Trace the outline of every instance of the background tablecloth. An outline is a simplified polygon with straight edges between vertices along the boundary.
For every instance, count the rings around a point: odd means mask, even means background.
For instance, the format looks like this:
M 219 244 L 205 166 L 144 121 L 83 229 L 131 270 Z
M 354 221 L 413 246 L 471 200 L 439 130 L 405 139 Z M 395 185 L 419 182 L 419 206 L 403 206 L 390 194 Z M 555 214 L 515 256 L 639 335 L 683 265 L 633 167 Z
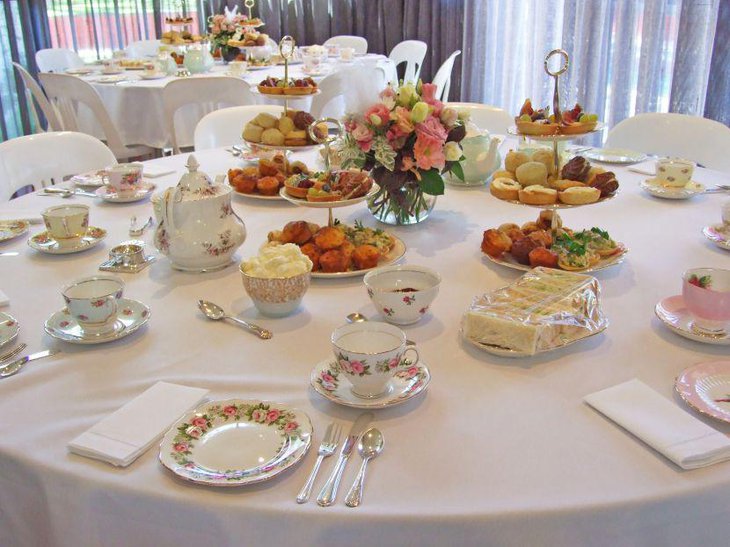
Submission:
M 501 359 L 465 345 L 459 337 L 459 320 L 474 296 L 512 282 L 521 273 L 489 263 L 479 250 L 483 230 L 507 222 L 525 223 L 538 215 L 537 209 L 498 201 L 485 189 L 448 188 L 429 219 L 421 225 L 391 229 L 407 244 L 406 262 L 436 268 L 444 278 L 440 293 L 426 319 L 405 329 L 431 370 L 433 380 L 425 394 L 402 405 L 377 412 L 374 424 L 385 434 L 386 450 L 371 464 L 362 507 L 345 508 L 342 491 L 336 506 L 298 505 L 293 501 L 311 468 L 323 430 L 332 419 L 342 422 L 346 430 L 360 411 L 333 405 L 307 385 L 311 368 L 330 354 L 329 334 L 352 311 L 376 315 L 360 279 L 314 280 L 298 314 L 279 320 L 260 317 L 244 291 L 236 267 L 202 276 L 174 271 L 163 256 L 142 274 L 124 276 L 127 296 L 147 303 L 153 312 L 147 329 L 112 344 L 82 347 L 59 343 L 43 334 L 43 321 L 62 306 L 59 287 L 75 278 L 94 273 L 112 245 L 127 238 L 130 215 L 146 219 L 152 205 L 93 203 L 90 223 L 110 231 L 104 245 L 80 254 L 53 257 L 34 252 L 21 237 L 0 247 L 21 252 L 20 257 L 0 257 L 0 286 L 12 300 L 7 310 L 21 323 L 20 339 L 33 350 L 58 346 L 64 353 L 29 365 L 21 374 L 0 382 L 0 546 L 148 545 L 517 545 L 726 545 L 730 532 L 730 462 L 685 473 L 580 401 L 584 395 L 636 377 L 681 406 L 672 389 L 675 376 L 688 365 L 729 356 L 727 347 L 704 345 L 678 337 L 662 326 L 652 313 L 657 300 L 680 292 L 681 272 L 692 266 L 728 267 L 730 255 L 703 239 L 701 226 L 720 220 L 720 207 L 729 197 L 711 194 L 680 202 L 653 199 L 637 188 L 642 176 L 617 168 L 621 193 L 609 202 L 562 212 L 567 227 L 601 226 L 631 249 L 624 264 L 596 274 L 603 287 L 603 307 L 611 323 L 604 333 L 566 349 L 527 359 Z M 315 445 L 301 464 L 261 486 L 217 490 L 180 481 L 158 463 L 154 448 L 125 470 L 67 453 L 67 442 L 159 380 L 211 389 L 211 398 L 258 398 L 293 405 L 308 413 L 315 427 Z M 255 255 L 268 232 L 295 218 L 326 223 L 326 211 L 235 197 L 234 209 L 245 220 L 249 235 L 237 257 Z M 197 298 L 207 298 L 275 332 L 273 340 L 261 341 L 233 325 L 206 321 L 195 306 Z M 223 150 L 197 154 L 202 170 L 215 175 L 238 163 Z M 376 225 L 363 204 L 335 211 L 342 221 Z M 43 208 L 67 200 L 30 196 L 16 200 L 10 206 Z M 186 156 L 155 159 L 155 166 L 172 166 L 181 173 Z M 722 175 L 700 169 L 695 179 L 705 183 L 728 182 Z M 344 472 L 343 489 L 348 488 L 356 472 L 357 456 Z M 161 187 L 177 181 L 176 175 L 156 180 Z M 713 427 L 730 434 L 729 426 L 709 421 Z M 325 464 L 317 490 L 334 461 Z

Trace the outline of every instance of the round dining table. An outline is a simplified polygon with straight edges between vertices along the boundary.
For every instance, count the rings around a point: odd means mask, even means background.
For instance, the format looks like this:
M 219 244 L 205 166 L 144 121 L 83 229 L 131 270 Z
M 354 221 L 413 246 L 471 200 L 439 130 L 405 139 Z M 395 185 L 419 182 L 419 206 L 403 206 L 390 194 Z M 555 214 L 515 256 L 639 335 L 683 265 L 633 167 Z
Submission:
M 352 311 L 377 319 L 361 278 L 313 279 L 299 310 L 284 319 L 261 317 L 244 290 L 237 265 L 205 275 L 177 271 L 152 245 L 154 229 L 142 236 L 156 261 L 138 274 L 118 274 L 126 283 L 125 296 L 146 303 L 152 312 L 148 325 L 132 335 L 108 344 L 81 346 L 57 341 L 44 333 L 44 320 L 63 307 L 60 288 L 73 280 L 96 273 L 112 246 L 127 239 L 131 216 L 144 220 L 154 213 L 149 200 L 118 205 L 78 195 L 67 199 L 30 194 L 3 205 L 3 211 L 36 211 L 69 201 L 91 205 L 90 224 L 109 231 L 104 244 L 77 254 L 51 256 L 29 248 L 25 239 L 43 228 L 33 224 L 28 235 L 0 244 L 0 250 L 19 254 L 0 257 L 0 286 L 11 303 L 2 309 L 16 319 L 29 352 L 52 347 L 61 351 L 0 382 L 0 546 L 131 546 L 494 545 L 684 546 L 689 544 L 726 545 L 730 534 L 730 461 L 685 472 L 583 402 L 585 395 L 637 378 L 703 422 L 728 435 L 730 426 L 693 412 L 673 392 L 675 377 L 689 365 L 728 357 L 728 347 L 690 341 L 669 331 L 653 314 L 657 301 L 681 292 L 681 275 L 689 267 L 729 267 L 730 255 L 702 237 L 702 226 L 718 221 L 727 194 L 706 194 L 684 201 L 658 200 L 638 188 L 645 176 L 612 165 L 621 186 L 615 200 L 560 212 L 566 227 L 601 227 L 630 249 L 624 263 L 592 274 L 600 281 L 602 307 L 611 324 L 604 332 L 565 348 L 527 358 L 510 359 L 483 352 L 461 339 L 460 320 L 474 298 L 515 281 L 522 273 L 491 262 L 480 251 L 483 230 L 509 222 L 521 224 L 536 218 L 539 210 L 495 199 L 486 187 L 448 187 L 428 219 L 414 226 L 387 227 L 375 221 L 364 203 L 334 211 L 340 221 L 387 229 L 407 245 L 402 262 L 430 267 L 442 275 L 440 290 L 429 313 L 418 323 L 404 328 L 433 377 L 426 391 L 400 405 L 376 411 L 372 424 L 383 432 L 385 450 L 370 463 L 362 506 L 352 509 L 342 503 L 361 459 L 356 455 L 348 462 L 337 502 L 329 507 L 294 502 L 312 467 L 326 427 L 334 420 L 346 431 L 362 411 L 338 405 L 320 396 L 308 383 L 313 366 L 331 355 L 330 334 Z M 314 430 L 312 447 L 301 462 L 265 483 L 231 488 L 209 487 L 182 481 L 160 464 L 156 445 L 124 469 L 68 452 L 67 443 L 159 381 L 207 389 L 211 400 L 235 398 L 271 401 L 298 408 L 310 417 Z M 236 254 L 236 261 L 255 256 L 269 233 L 296 219 L 326 224 L 326 211 L 234 195 L 233 208 L 245 223 L 248 237 Z M 215 302 L 236 316 L 273 331 L 273 339 L 261 340 L 235 325 L 207 320 L 195 306 L 199 298 Z M 195 152 L 201 170 L 213 177 L 242 164 L 225 149 Z M 147 161 L 146 168 L 175 173 L 152 180 L 160 191 L 180 180 L 188 154 Z M 695 179 L 708 186 L 726 182 L 726 174 L 698 168 Z M 314 488 L 316 496 L 335 460 L 328 458 Z M 319 160 L 316 151 L 294 155 L 313 166 Z M 517 143 L 509 138 L 501 147 L 502 156 Z
M 162 149 L 172 147 L 163 108 L 162 91 L 166 84 L 181 77 L 171 76 L 154 79 L 143 79 L 141 70 L 125 70 L 117 82 L 117 75 L 110 79 L 97 72 L 82 77 L 90 82 L 101 98 L 124 143 L 130 145 L 143 145 L 153 148 Z M 395 65 L 387 57 L 377 54 L 367 54 L 355 58 L 350 62 L 344 62 L 334 59 L 322 64 L 318 73 L 313 79 L 320 81 L 329 74 L 355 67 L 361 70 L 374 70 L 379 65 L 390 80 L 395 72 Z M 175 124 L 179 146 L 192 146 L 194 129 L 201 117 L 208 112 L 200 105 L 184 105 L 176 114 Z M 279 66 L 251 68 L 240 77 L 252 86 L 269 77 L 284 78 L 284 66 Z M 95 120 L 85 110 L 79 113 L 82 130 L 103 138 L 103 133 Z M 186 77 L 191 78 L 228 76 L 228 66 L 216 63 L 209 72 Z M 290 78 L 306 78 L 302 63 L 290 66 Z M 292 102 L 292 107 L 307 110 L 312 98 L 306 97 Z M 271 100 L 257 95 L 257 100 L 262 104 Z M 356 93 L 355 89 L 344 92 Z

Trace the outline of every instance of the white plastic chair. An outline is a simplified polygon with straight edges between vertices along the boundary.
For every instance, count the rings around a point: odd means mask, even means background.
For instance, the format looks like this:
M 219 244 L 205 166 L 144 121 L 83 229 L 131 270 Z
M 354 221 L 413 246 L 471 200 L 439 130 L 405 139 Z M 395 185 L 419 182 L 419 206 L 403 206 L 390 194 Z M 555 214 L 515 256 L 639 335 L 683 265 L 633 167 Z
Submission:
M 220 109 L 205 115 L 196 126 L 194 134 L 194 149 L 197 151 L 234 145 L 242 143 L 242 134 L 244 126 L 258 114 L 264 112 L 279 117 L 283 111 L 283 106 L 277 105 L 247 105 Z
M 428 48 L 427 43 L 416 40 L 407 40 L 395 45 L 388 56 L 394 63 L 396 67 L 405 61 L 406 65 L 403 81 L 406 82 L 417 82 L 420 75 L 421 68 Z M 393 83 L 397 85 L 398 81 Z
M 437 85 L 436 98 L 444 102 L 448 101 L 449 92 L 450 92 L 451 79 L 454 63 L 457 56 L 461 54 L 461 50 L 455 50 L 440 67 L 433 78 L 432 83 Z
M 63 74 L 49 73 L 42 73 L 38 75 L 49 99 L 59 112 L 65 130 L 79 131 L 78 114 L 80 105 L 84 105 L 89 109 L 100 126 L 105 137 L 106 143 L 120 161 L 153 153 L 155 149 L 142 145 L 125 145 L 119 133 L 99 95 L 89 83 L 75 76 Z
M 503 109 L 496 107 L 477 103 L 457 102 L 447 103 L 448 107 L 453 108 L 459 111 L 468 111 L 472 122 L 481 129 L 485 129 L 492 134 L 507 134 L 508 128 L 514 124 L 514 118 L 507 112 Z
M 169 131 L 174 153 L 180 153 L 180 149 L 176 135 L 174 122 L 175 114 L 179 109 L 187 105 L 198 105 L 204 113 L 200 117 L 226 106 L 242 106 L 256 104 L 256 99 L 246 82 L 238 78 L 230 77 L 197 77 L 170 81 L 165 87 L 162 94 L 164 109 L 165 120 Z
M 625 148 L 662 156 L 674 156 L 692 160 L 708 168 L 730 172 L 730 128 L 716 121 L 700 117 L 674 113 L 645 113 L 636 115 L 620 122 L 610 130 L 605 144 L 605 148 Z
M 317 84 L 321 92 L 313 97 L 310 111 L 315 118 L 329 117 L 342 118 L 346 113 L 364 111 L 378 101 L 378 95 L 387 85 L 386 71 L 384 67 L 376 65 L 369 65 L 343 69 L 328 75 Z
M 62 72 L 70 68 L 78 68 L 84 66 L 84 62 L 78 54 L 73 50 L 61 48 L 52 48 L 48 49 L 42 49 L 36 52 L 35 58 L 39 71 L 44 72 Z
M 334 36 L 326 40 L 323 45 L 325 46 L 332 45 L 336 45 L 340 48 L 347 47 L 353 48 L 355 54 L 362 55 L 366 54 L 368 50 L 368 42 L 364 37 L 349 35 L 337 35 L 339 36 Z
M 50 132 L 20 137 L 0 143 L 0 202 L 7 201 L 17 190 L 31 185 L 35 190 L 44 183 L 60 182 L 67 176 L 107 167 L 116 163 L 115 155 L 102 141 L 80 132 Z
M 143 59 L 157 56 L 161 42 L 160 40 L 154 39 L 148 40 L 140 40 L 131 42 L 124 50 L 127 57 L 133 59 Z
M 13 65 L 21 77 L 25 85 L 28 104 L 38 132 L 44 131 L 38 112 L 39 107 L 48 122 L 47 130 L 52 131 L 61 131 L 63 128 L 56 112 L 51 105 L 42 89 L 29 72 L 20 64 L 13 62 Z

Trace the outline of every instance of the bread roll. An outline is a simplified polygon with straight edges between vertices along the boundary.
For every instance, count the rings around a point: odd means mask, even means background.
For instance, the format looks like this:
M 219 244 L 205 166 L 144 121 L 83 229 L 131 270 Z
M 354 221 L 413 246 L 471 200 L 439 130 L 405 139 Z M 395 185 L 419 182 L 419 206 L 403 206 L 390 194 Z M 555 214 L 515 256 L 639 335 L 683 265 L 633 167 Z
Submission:
M 599 200 L 601 194 L 600 190 L 590 187 L 579 187 L 571 187 L 559 193 L 559 198 L 562 203 L 574 205 L 579 205 L 593 203 Z
M 524 203 L 532 205 L 547 205 L 556 203 L 558 195 L 557 190 L 538 185 L 531 185 L 519 191 L 519 200 Z
M 490 185 L 490 191 L 496 198 L 507 200 L 518 200 L 518 193 L 522 186 L 517 182 L 511 179 L 505 178 L 499 178 L 492 181 Z
M 523 164 L 518 167 L 515 172 L 517 181 L 524 187 L 535 185 L 547 186 L 547 169 L 543 163 L 530 161 Z

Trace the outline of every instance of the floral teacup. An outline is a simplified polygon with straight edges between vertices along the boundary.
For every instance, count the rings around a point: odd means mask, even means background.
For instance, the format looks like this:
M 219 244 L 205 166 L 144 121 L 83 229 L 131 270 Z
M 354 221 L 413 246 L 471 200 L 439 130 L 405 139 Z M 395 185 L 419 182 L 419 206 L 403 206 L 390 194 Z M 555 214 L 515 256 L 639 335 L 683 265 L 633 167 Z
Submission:
M 70 205 L 62 205 L 50 207 L 44 210 L 41 214 L 48 233 L 52 237 L 57 240 L 80 238 L 86 234 L 88 229 L 89 215 L 89 207 L 82 204 L 74 204 Z
M 671 187 L 685 187 L 691 180 L 694 168 L 694 163 L 690 161 L 677 158 L 667 158 L 656 161 L 656 178 L 658 182 L 664 186 Z
M 62 293 L 68 312 L 78 323 L 87 334 L 104 334 L 113 331 L 117 316 L 117 304 L 123 293 L 124 283 L 118 277 L 98 275 L 79 279 L 63 289 Z
M 441 277 L 437 272 L 425 267 L 413 265 L 404 265 L 400 266 L 386 266 L 369 272 L 364 276 L 364 281 L 368 294 L 379 313 L 387 322 L 402 325 L 416 323 L 425 315 L 439 291 Z
M 142 181 L 143 165 L 139 163 L 127 163 L 125 164 L 118 164 L 110 167 L 105 170 L 105 176 L 109 189 L 120 195 L 130 194 L 136 191 L 139 187 Z
M 685 305 L 693 317 L 692 328 L 706 334 L 723 334 L 730 322 L 730 270 L 711 268 L 697 268 L 686 271 L 683 276 L 683 290 L 682 294 Z
M 336 367 L 349 382 L 353 394 L 362 398 L 376 398 L 386 393 L 389 388 L 389 382 L 399 370 L 419 360 L 418 350 L 411 346 L 407 347 L 405 334 L 398 328 L 387 323 L 366 321 L 342 326 L 334 330 L 331 339 L 334 354 L 337 361 Z M 412 361 L 405 358 L 406 353 L 411 351 L 415 354 Z

